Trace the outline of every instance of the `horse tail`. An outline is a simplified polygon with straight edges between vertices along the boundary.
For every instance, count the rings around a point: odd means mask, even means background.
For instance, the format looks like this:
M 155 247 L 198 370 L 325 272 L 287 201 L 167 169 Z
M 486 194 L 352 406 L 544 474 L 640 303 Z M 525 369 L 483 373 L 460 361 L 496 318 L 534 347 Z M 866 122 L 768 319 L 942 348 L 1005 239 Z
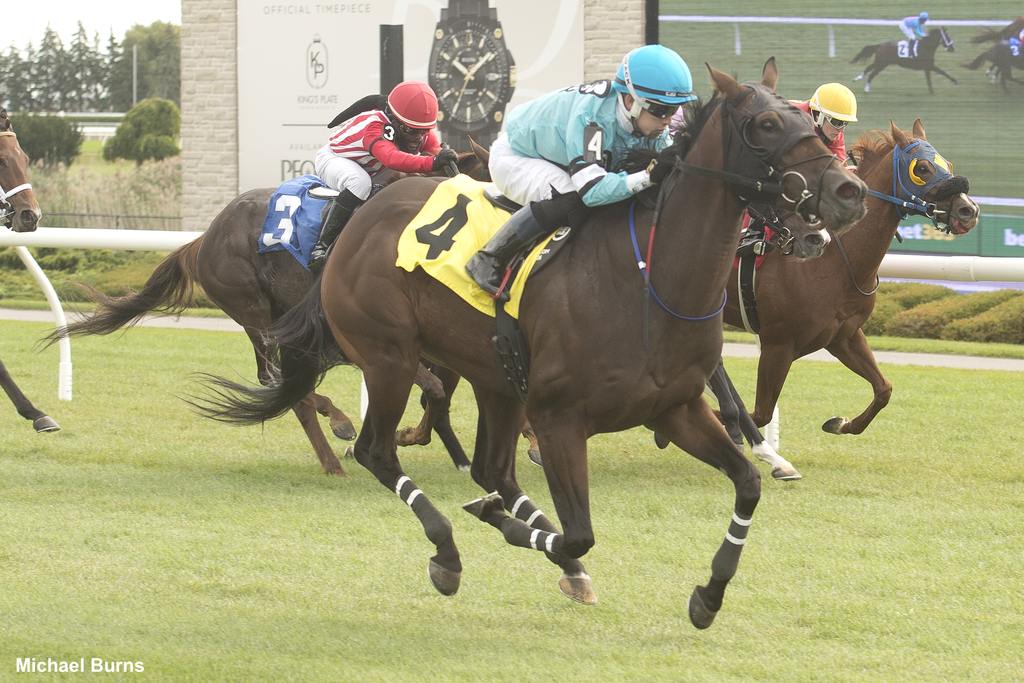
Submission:
M 158 265 L 145 284 L 141 291 L 120 297 L 109 297 L 91 286 L 80 283 L 76 286 L 85 293 L 89 300 L 97 303 L 97 310 L 90 316 L 70 325 L 59 327 L 41 340 L 45 348 L 65 337 L 84 335 L 105 335 L 138 324 L 146 313 L 153 311 L 169 314 L 180 313 L 190 306 L 194 299 L 194 286 L 197 276 L 197 260 L 204 236 L 200 237 L 174 251 Z
M 211 419 L 239 425 L 260 423 L 281 416 L 315 389 L 330 368 L 346 362 L 327 325 L 320 298 L 320 287 L 318 279 L 305 295 L 304 299 L 274 323 L 270 330 L 280 350 L 280 373 L 276 381 L 266 386 L 243 385 L 212 374 L 201 374 L 211 392 L 208 396 L 186 399 L 200 414 Z
M 880 44 L 866 45 L 850 62 L 851 64 L 866 60 L 870 56 L 876 51 Z
M 976 70 L 986 61 L 993 58 L 992 57 L 991 53 L 995 50 L 991 49 L 978 55 L 972 62 L 962 64 L 963 67 L 971 70 Z
M 984 42 L 991 42 L 999 40 L 1003 31 L 1001 30 L 983 29 L 980 33 L 974 36 L 970 40 L 970 42 L 976 44 Z

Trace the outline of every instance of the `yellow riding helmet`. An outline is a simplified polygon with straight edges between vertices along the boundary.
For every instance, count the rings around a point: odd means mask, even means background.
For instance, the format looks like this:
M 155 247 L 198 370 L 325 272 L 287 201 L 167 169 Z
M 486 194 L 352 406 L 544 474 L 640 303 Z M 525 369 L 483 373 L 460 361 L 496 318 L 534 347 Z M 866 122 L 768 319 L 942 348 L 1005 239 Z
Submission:
M 849 88 L 842 84 L 833 82 L 824 84 L 817 88 L 808 102 L 811 110 L 820 112 L 830 117 L 844 121 L 857 122 L 857 103 L 855 95 Z

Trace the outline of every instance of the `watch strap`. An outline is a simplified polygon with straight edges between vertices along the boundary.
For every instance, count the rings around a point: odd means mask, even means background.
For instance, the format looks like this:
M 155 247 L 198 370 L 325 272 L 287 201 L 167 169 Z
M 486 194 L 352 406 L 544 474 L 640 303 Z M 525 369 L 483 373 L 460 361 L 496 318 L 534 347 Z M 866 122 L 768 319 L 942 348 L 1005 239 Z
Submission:
M 449 19 L 464 18 L 485 18 L 496 19 L 496 9 L 489 8 L 488 4 L 488 0 L 449 0 L 448 8 L 441 10 L 441 21 L 445 21 Z

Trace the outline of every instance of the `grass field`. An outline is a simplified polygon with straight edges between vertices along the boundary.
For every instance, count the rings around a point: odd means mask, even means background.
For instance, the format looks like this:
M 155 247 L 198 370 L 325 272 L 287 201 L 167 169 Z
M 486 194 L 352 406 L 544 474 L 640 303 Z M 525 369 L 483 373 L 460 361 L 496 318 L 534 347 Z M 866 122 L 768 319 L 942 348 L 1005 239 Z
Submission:
M 5 435 L 0 463 L 0 680 L 13 677 L 16 656 L 144 661 L 146 677 L 158 680 L 484 680 L 509 681 L 558 680 L 1019 680 L 1024 627 L 1019 535 L 1024 518 L 1024 470 L 1017 439 L 1024 388 L 1019 374 L 886 366 L 896 390 L 891 404 L 864 436 L 839 438 L 819 431 L 823 419 L 860 410 L 869 399 L 865 383 L 832 363 L 797 363 L 785 393 L 784 453 L 800 467 L 806 480 L 786 486 L 767 479 L 744 557 L 715 626 L 697 633 L 686 618 L 686 601 L 694 583 L 704 582 L 731 510 L 732 488 L 720 474 L 679 452 L 657 451 L 643 429 L 591 440 L 591 497 L 598 543 L 585 559 L 601 601 L 593 608 L 574 605 L 556 593 L 558 570 L 536 554 L 507 546 L 496 532 L 461 511 L 459 505 L 480 493 L 467 476 L 454 470 L 436 445 L 402 452 L 406 470 L 452 520 L 465 565 L 462 590 L 454 599 L 436 595 L 424 574 L 431 548 L 408 509 L 350 460 L 348 479 L 325 478 L 292 417 L 257 428 L 233 428 L 198 419 L 175 396 L 194 389 L 188 374 L 200 370 L 251 378 L 251 350 L 242 334 L 137 329 L 123 336 L 75 341 L 75 401 L 55 401 L 56 350 L 34 355 L 28 348 L 46 326 L 7 322 L 0 343 L 0 356 L 26 392 L 65 427 L 62 432 L 39 436 L 8 407 L 0 416 Z M 325 389 L 346 409 L 357 405 L 357 375 L 342 368 L 328 378 Z M 542 508 L 552 510 L 541 472 L 521 459 L 520 481 Z M 456 395 L 456 430 L 471 445 L 476 414 L 464 389 Z M 752 385 L 753 361 L 728 363 L 744 394 Z
M 984 70 L 970 71 L 961 67 L 992 44 L 974 45 L 968 40 L 982 29 L 974 27 L 950 27 L 956 50 L 950 54 L 940 49 L 935 62 L 960 82 L 958 86 L 933 73 L 934 95 L 929 94 L 923 74 L 891 66 L 874 79 L 872 93 L 864 94 L 862 83 L 851 80 L 864 68 L 848 62 L 865 45 L 903 38 L 895 24 L 905 16 L 927 7 L 932 19 L 966 19 L 1011 20 L 1022 13 L 1020 3 L 1007 1 L 966 3 L 941 0 L 919 5 L 897 6 L 878 0 L 853 3 L 825 0 L 814 4 L 784 0 L 767 5 L 733 0 L 661 0 L 661 15 L 682 14 L 826 17 L 892 19 L 893 26 L 835 26 L 836 58 L 827 57 L 827 26 L 802 25 L 741 24 L 742 56 L 735 56 L 733 23 L 660 23 L 660 42 L 678 50 L 693 68 L 698 91 L 706 98 L 710 93 L 704 61 L 747 80 L 759 78 L 766 57 L 776 55 L 780 68 L 779 92 L 789 99 L 807 99 L 822 82 L 837 81 L 847 84 L 858 96 L 860 121 L 847 130 L 848 147 L 862 131 L 888 127 L 890 119 L 908 130 L 917 116 L 922 118 L 930 140 L 955 165 L 956 171 L 970 177 L 972 194 L 981 196 L 1024 197 L 1024 166 L 1017 143 L 1024 129 L 1019 112 L 1024 102 L 1024 87 L 1017 85 L 1007 94 L 986 80 Z

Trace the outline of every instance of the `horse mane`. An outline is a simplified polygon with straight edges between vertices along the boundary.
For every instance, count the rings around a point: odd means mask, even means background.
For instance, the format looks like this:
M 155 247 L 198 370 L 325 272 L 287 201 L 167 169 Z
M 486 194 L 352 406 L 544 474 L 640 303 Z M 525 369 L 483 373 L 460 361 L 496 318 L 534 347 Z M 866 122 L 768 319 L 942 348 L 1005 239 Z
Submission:
M 878 162 L 886 157 L 893 149 L 896 143 L 891 133 L 881 130 L 873 130 L 862 134 L 851 148 L 851 155 L 856 159 L 861 175 L 868 171 Z

